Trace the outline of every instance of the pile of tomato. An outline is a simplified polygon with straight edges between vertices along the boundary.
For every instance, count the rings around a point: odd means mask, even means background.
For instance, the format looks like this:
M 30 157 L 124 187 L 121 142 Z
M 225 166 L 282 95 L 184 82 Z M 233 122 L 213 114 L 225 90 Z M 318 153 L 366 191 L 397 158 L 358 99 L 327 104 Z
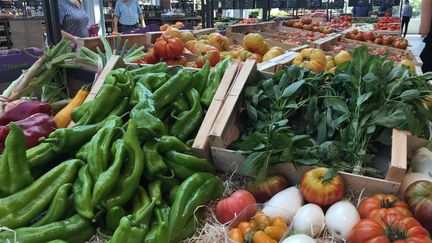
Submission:
M 229 232 L 229 239 L 238 243 L 251 242 L 258 243 L 275 243 L 279 241 L 284 235 L 288 228 L 288 227 L 283 217 L 274 217 L 271 219 L 266 215 L 262 212 L 257 212 L 251 219 L 250 221 L 244 221 L 239 223 L 237 227 L 231 228 Z

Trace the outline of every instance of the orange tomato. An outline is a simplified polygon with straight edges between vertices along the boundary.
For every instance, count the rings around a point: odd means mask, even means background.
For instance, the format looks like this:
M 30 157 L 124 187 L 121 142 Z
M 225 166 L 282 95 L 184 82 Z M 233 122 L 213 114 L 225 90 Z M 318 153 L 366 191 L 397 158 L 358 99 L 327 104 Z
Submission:
M 280 240 L 284 234 L 286 230 L 284 228 L 277 226 L 267 226 L 264 230 L 265 233 L 273 239 L 278 240 Z
M 277 241 L 273 239 L 269 236 L 263 231 L 259 230 L 261 231 L 257 231 L 253 236 L 253 242 L 256 243 L 276 243 Z
M 254 217 L 254 219 L 258 227 L 265 227 L 271 225 L 271 221 L 269 217 L 263 214 L 259 214 L 257 213 Z
M 275 226 L 285 229 L 283 230 L 287 230 L 288 227 L 284 219 L 285 218 L 283 218 L 279 216 L 272 218 L 272 224 L 270 225 Z
M 252 228 L 256 228 L 257 224 L 256 224 L 255 220 L 250 220 L 249 223 Z
M 239 228 L 243 235 L 244 236 L 246 237 L 248 233 L 252 230 L 253 230 L 253 225 L 252 225 L 248 222 L 242 222 L 238 225 L 238 229 Z
M 234 228 L 229 231 L 229 237 L 230 239 L 239 243 L 244 243 L 244 238 L 242 233 L 240 229 L 238 228 Z

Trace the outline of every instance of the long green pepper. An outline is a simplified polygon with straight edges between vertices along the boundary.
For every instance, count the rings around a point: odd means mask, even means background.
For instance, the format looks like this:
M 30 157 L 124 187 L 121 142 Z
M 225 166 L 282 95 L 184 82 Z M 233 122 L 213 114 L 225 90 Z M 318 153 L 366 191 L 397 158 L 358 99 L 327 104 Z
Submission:
M 101 173 L 107 169 L 108 161 L 110 153 L 111 143 L 115 134 L 117 128 L 122 125 L 122 120 L 118 117 L 114 116 L 108 118 L 101 129 L 92 137 L 88 150 L 87 157 L 87 162 L 89 166 L 89 170 L 92 176 L 93 181 L 96 181 Z
M 6 137 L 4 153 L 0 158 L 0 176 L 1 180 L 0 187 L 0 196 L 7 196 L 19 191 L 33 183 L 33 180 L 27 160 L 26 153 L 26 140 L 23 130 L 13 122 L 9 124 L 10 131 L 7 137 Z
M 41 177 L 29 186 L 18 192 L 7 197 L 0 199 L 0 225 L 8 227 L 12 229 L 28 225 L 34 217 L 35 218 L 40 213 L 49 205 L 59 188 L 64 184 L 74 182 L 78 168 L 84 163 L 80 160 L 73 159 L 64 162 L 55 167 Z
M 144 167 L 144 155 L 139 143 L 137 132 L 136 122 L 131 118 L 128 123 L 128 127 L 124 136 L 124 140 L 128 159 L 127 165 L 125 171 L 121 174 L 120 178 L 117 183 L 111 194 L 108 198 L 106 202 L 106 207 L 110 208 L 114 206 L 122 205 L 131 199 L 139 184 L 140 180 Z
M 180 70 L 159 88 L 153 93 L 153 98 L 155 102 L 155 106 L 156 110 L 161 110 L 172 102 L 188 87 L 192 80 L 192 76 L 190 72 L 186 70 Z
M 44 225 L 61 220 L 65 219 L 66 216 L 70 207 L 69 192 L 72 187 L 72 183 L 69 183 L 62 185 L 57 191 L 46 213 L 42 218 L 32 225 L 32 227 L 36 227 Z
M 166 153 L 165 158 L 165 162 L 170 169 L 173 170 L 176 176 L 181 179 L 184 180 L 192 175 L 197 172 L 203 172 L 214 173 L 215 171 L 213 165 L 209 163 L 206 159 L 198 158 L 194 156 L 187 154 L 181 153 L 173 150 Z
M 200 125 L 203 119 L 203 111 L 200 102 L 199 92 L 192 88 L 186 94 L 188 101 L 191 105 L 191 109 L 187 111 L 180 113 L 180 114 L 170 130 L 170 134 L 175 136 L 179 138 L 180 140 L 185 141 Z
M 92 195 L 92 204 L 97 205 L 101 200 L 106 198 L 115 186 L 120 175 L 121 168 L 123 163 L 125 152 L 125 147 L 123 139 L 118 139 L 113 145 L 111 151 L 114 157 L 114 161 L 110 167 L 105 171 L 101 173 L 95 183 Z
M 131 219 L 127 216 L 124 216 L 120 221 L 119 225 L 115 231 L 112 238 L 107 242 L 112 243 L 134 243 L 143 242 L 147 233 L 148 229 L 148 225 L 138 224 L 134 224 Z
M 205 107 L 209 107 L 212 100 L 217 90 L 225 72 L 228 66 L 231 62 L 231 58 L 227 58 L 222 61 L 218 63 L 215 67 L 210 73 L 206 86 L 206 87 L 202 93 L 201 98 L 201 102 Z
M 94 210 L 94 205 L 92 205 L 92 195 L 93 183 L 89 169 L 87 164 L 80 168 L 78 179 L 74 182 L 73 187 L 73 193 L 75 209 L 80 215 L 88 219 L 92 219 L 94 216 L 93 208 Z
M 208 84 L 208 80 L 211 66 L 209 60 L 207 60 L 204 65 L 200 70 L 193 74 L 193 79 L 191 87 L 192 88 L 196 89 L 201 95 L 205 89 L 207 84 Z
M 43 226 L 35 227 L 25 227 L 16 229 L 15 232 L 7 231 L 0 232 L 0 242 L 14 242 L 16 236 L 16 242 L 23 243 L 45 243 L 54 240 L 63 240 L 69 243 L 80 243 L 84 242 L 88 240 L 95 234 L 95 230 L 92 225 L 90 221 L 77 214 L 67 219 L 62 221 L 54 222 Z

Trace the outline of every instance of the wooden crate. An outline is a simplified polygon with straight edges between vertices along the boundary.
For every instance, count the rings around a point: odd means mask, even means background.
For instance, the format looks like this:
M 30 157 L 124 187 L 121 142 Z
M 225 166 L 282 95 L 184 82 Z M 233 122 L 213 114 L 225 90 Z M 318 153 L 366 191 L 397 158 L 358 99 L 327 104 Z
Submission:
M 192 146 L 194 152 L 201 157 L 211 160 L 211 153 L 209 139 L 209 134 L 212 127 L 216 118 L 219 113 L 226 98 L 229 89 L 232 83 L 236 77 L 239 66 L 239 62 L 233 62 L 227 69 L 224 75 L 209 107 L 207 111 L 203 121 Z
M 90 37 L 86 38 L 79 38 L 77 42 L 77 49 L 81 48 L 82 47 L 86 47 L 93 51 L 96 51 L 96 47 L 99 47 L 102 51 L 103 49 L 103 45 L 102 40 L 98 37 Z M 143 46 L 146 42 L 146 35 L 144 34 L 130 34 L 128 35 L 121 35 L 121 40 L 120 47 L 122 47 L 125 41 L 128 40 L 127 47 L 128 48 L 135 44 L 139 46 Z M 112 49 L 116 48 L 117 44 L 116 42 L 117 36 L 107 36 L 104 38 L 106 38 Z
M 256 66 L 253 61 L 247 61 L 243 66 L 232 86 L 210 133 L 210 141 L 213 163 L 217 169 L 225 171 L 237 171 L 245 160 L 244 156 L 236 154 L 235 151 L 227 149 L 230 144 L 239 138 L 242 130 L 242 125 L 239 120 L 240 111 L 242 108 L 242 95 L 243 89 L 247 82 L 252 82 L 256 81 L 260 74 L 256 71 Z M 348 189 L 358 193 L 363 190 L 367 194 L 372 194 L 380 192 L 393 193 L 397 192 L 407 168 L 407 137 L 406 133 L 395 129 L 393 132 L 391 151 L 385 156 L 380 164 L 384 165 L 386 172 L 385 179 L 380 179 L 343 172 L 339 173 L 343 176 Z M 303 174 L 311 167 L 301 167 L 297 171 L 290 162 L 269 169 L 269 173 L 282 173 L 290 180 L 292 184 L 298 184 Z

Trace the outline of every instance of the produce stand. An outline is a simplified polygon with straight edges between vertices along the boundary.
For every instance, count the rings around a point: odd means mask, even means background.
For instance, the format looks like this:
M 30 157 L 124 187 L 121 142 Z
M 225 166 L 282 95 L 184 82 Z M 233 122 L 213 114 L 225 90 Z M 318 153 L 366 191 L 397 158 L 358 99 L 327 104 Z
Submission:
M 235 171 L 241 166 L 245 159 L 242 155 L 238 155 L 233 151 L 226 148 L 234 141 L 239 138 L 242 129 L 242 125 L 239 121 L 239 114 L 242 109 L 242 94 L 245 84 L 254 80 L 260 75 L 269 76 L 268 74 L 264 73 L 259 74 L 256 66 L 253 61 L 249 61 L 244 64 L 232 86 L 221 110 L 215 122 L 210 134 L 210 140 L 213 162 L 218 169 L 225 171 Z M 388 161 L 388 168 L 386 171 L 385 179 L 380 179 L 353 174 L 344 172 L 340 172 L 344 179 L 349 190 L 359 193 L 363 190 L 366 195 L 382 192 L 389 193 L 397 193 L 403 177 L 407 169 L 407 151 L 415 150 L 418 146 L 411 148 L 407 141 L 407 136 L 405 132 L 394 129 L 393 131 L 391 151 L 382 158 L 382 162 Z M 303 167 L 297 171 L 292 164 L 287 163 L 270 170 L 274 173 L 283 173 L 289 178 L 293 184 L 297 184 L 303 176 L 304 172 L 311 168 Z
M 139 46 L 144 46 L 145 43 L 146 45 L 146 35 L 144 34 L 130 34 L 126 35 L 120 35 L 121 41 L 120 43 L 116 43 L 117 36 L 107 36 L 105 37 L 108 42 L 112 48 L 116 47 L 117 46 L 123 46 L 123 45 L 127 39 L 127 48 L 129 48 L 133 45 L 135 44 Z M 85 38 L 79 38 L 77 42 L 77 49 L 80 49 L 82 47 L 86 47 L 93 51 L 96 51 L 96 47 L 102 48 L 103 46 L 102 40 L 98 37 L 89 37 Z
M 148 32 L 146 33 L 147 43 L 153 44 L 157 41 L 155 40 L 160 37 L 163 33 L 163 31 L 151 31 L 153 32 Z M 211 33 L 217 32 L 217 29 L 213 28 L 207 28 L 205 29 L 198 30 L 194 30 L 191 32 L 195 35 L 194 36 L 198 38 L 203 35 L 207 35 Z M 186 31 L 191 31 L 189 30 L 180 30 L 181 32 Z

